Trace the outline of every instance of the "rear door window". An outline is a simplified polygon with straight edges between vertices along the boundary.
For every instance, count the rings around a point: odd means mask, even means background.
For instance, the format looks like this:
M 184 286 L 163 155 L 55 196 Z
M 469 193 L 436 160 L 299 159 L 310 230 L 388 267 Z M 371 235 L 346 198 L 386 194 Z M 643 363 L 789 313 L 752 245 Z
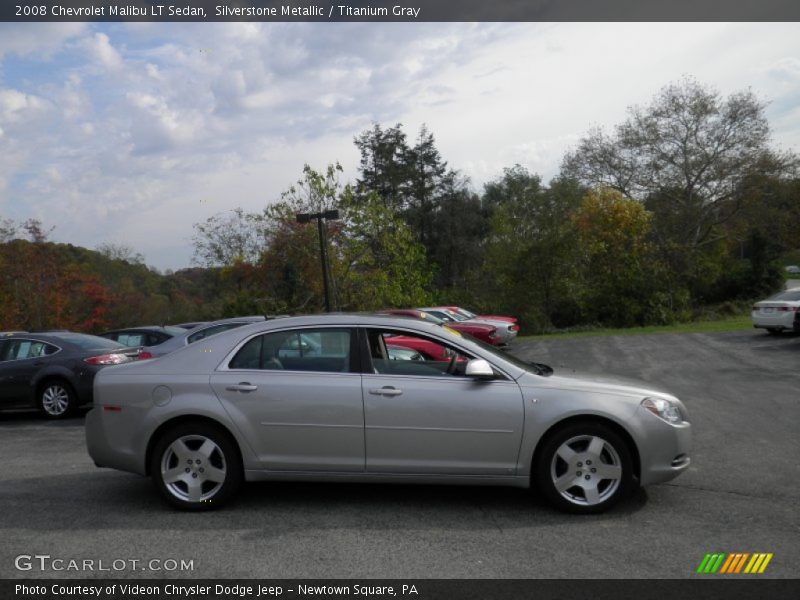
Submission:
M 246 369 L 324 372 L 351 372 L 353 368 L 351 352 L 353 333 L 350 329 L 341 329 L 326 328 L 283 331 L 264 334 L 254 337 L 245 344 L 229 363 L 229 369 Z

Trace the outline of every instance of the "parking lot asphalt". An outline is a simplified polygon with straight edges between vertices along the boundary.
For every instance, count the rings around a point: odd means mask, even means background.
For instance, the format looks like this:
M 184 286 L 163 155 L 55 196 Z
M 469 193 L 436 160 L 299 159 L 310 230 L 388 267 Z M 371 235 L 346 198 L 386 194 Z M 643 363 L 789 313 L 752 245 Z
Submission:
M 85 450 L 82 417 L 54 424 L 29 413 L 0 413 L 0 577 L 67 577 L 314 578 L 691 578 L 706 552 L 770 552 L 775 554 L 763 577 L 795 577 L 800 559 L 800 443 L 800 335 L 775 337 L 753 331 L 710 334 L 667 334 L 517 342 L 511 351 L 521 357 L 551 364 L 559 371 L 581 371 L 634 377 L 669 389 L 687 404 L 695 432 L 691 470 L 674 481 L 646 488 L 610 512 L 596 517 L 558 514 L 526 490 L 435 486 L 262 483 L 246 485 L 235 504 L 214 513 L 188 514 L 165 508 L 148 479 L 94 467 Z M 126 567 L 119 571 L 19 571 L 14 566 L 16 556 L 38 554 L 69 560 L 142 560 L 193 560 L 193 570 L 168 572 Z

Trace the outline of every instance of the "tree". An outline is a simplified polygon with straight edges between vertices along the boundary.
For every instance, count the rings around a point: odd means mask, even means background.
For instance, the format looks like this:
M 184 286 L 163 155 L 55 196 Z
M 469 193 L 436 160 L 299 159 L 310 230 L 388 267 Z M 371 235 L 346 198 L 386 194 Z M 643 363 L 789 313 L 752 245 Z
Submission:
M 466 192 L 466 185 L 459 189 L 456 173 L 447 170 L 447 163 L 443 161 L 436 146 L 433 134 L 423 125 L 420 130 L 417 141 L 413 148 L 407 149 L 405 157 L 406 180 L 400 185 L 404 201 L 403 216 L 418 240 L 424 246 L 429 257 L 433 257 L 439 253 L 436 247 L 435 237 L 437 231 L 432 218 L 437 213 L 443 210 L 442 204 L 443 196 L 448 195 L 451 199 L 454 193 Z
M 377 123 L 353 139 L 361 154 L 360 169 L 361 178 L 356 182 L 356 193 L 361 199 L 375 193 L 387 208 L 406 209 L 407 201 L 404 191 L 410 178 L 408 160 L 410 153 L 405 134 L 400 123 L 384 130 Z
M 616 190 L 606 187 L 588 191 L 572 218 L 581 248 L 581 302 L 584 313 L 590 321 L 617 326 L 643 325 L 656 316 L 650 308 L 657 308 L 656 286 L 660 280 L 658 267 L 650 240 L 652 216 L 641 203 L 626 197 Z
M 0 218 L 0 244 L 8 242 L 15 238 L 17 233 L 17 228 L 16 223 L 12 219 L 4 218 Z
M 764 114 L 764 106 L 751 91 L 738 92 L 724 98 L 717 92 L 691 79 L 684 80 L 664 87 L 647 107 L 632 107 L 626 120 L 610 135 L 598 129 L 590 132 L 563 161 L 563 172 L 585 184 L 612 187 L 628 197 L 657 204 L 655 230 L 663 246 L 673 241 L 690 252 L 721 239 L 727 233 L 720 226 L 732 218 L 740 208 L 738 189 L 744 177 L 770 163 L 780 170 L 786 160 L 764 161 L 766 156 L 777 156 L 768 147 L 769 127 Z M 668 217 L 680 225 L 663 230 L 658 223 Z
M 208 266 L 229 266 L 241 262 L 252 264 L 257 263 L 265 243 L 265 228 L 262 216 L 258 214 L 247 213 L 240 207 L 211 216 L 204 223 L 194 224 L 195 232 L 193 239 L 195 250 L 193 261 L 198 264 Z
M 487 309 L 504 310 L 519 316 L 527 327 L 541 331 L 552 327 L 573 324 L 576 318 L 573 286 L 575 278 L 576 253 L 575 233 L 570 217 L 580 201 L 579 188 L 574 182 L 567 180 L 555 180 L 549 189 L 543 186 L 539 177 L 518 164 L 510 169 L 506 169 L 502 178 L 486 185 L 483 201 L 492 207 L 491 225 L 483 271 L 486 276 Z
M 357 197 L 352 187 L 339 182 L 341 167 L 332 164 L 323 174 L 305 166 L 302 179 L 282 196 L 282 201 L 265 209 L 265 216 L 269 224 L 269 244 L 262 258 L 267 284 L 273 297 L 281 300 L 289 311 L 320 309 L 323 300 L 321 271 L 319 265 L 319 244 L 316 228 L 296 223 L 295 213 L 333 209 L 340 210 L 340 220 L 327 222 L 330 266 L 336 306 L 344 310 L 369 310 L 383 307 L 422 303 L 429 298 L 426 288 L 431 280 L 423 249 L 416 241 L 408 228 L 376 193 Z
M 137 252 L 130 246 L 123 244 L 111 242 L 106 242 L 97 246 L 96 249 L 102 255 L 112 260 L 117 260 L 126 262 L 130 264 L 144 264 L 145 259 L 142 254 Z
M 430 229 L 429 246 L 429 256 L 438 268 L 433 278 L 444 303 L 453 303 L 459 297 L 463 303 L 473 305 L 483 284 L 482 266 L 485 254 L 485 242 L 490 230 L 489 214 L 481 201 L 480 197 L 469 189 L 466 183 L 451 178 L 439 193 L 437 211 L 428 215 L 426 221 Z
M 339 268 L 335 271 L 341 308 L 349 310 L 371 310 L 389 307 L 416 306 L 427 304 L 431 298 L 429 291 L 433 271 L 426 258 L 424 247 L 416 240 L 410 228 L 391 210 L 384 205 L 377 196 L 373 195 L 359 202 L 353 202 L 352 197 L 342 197 L 343 223 L 338 250 Z

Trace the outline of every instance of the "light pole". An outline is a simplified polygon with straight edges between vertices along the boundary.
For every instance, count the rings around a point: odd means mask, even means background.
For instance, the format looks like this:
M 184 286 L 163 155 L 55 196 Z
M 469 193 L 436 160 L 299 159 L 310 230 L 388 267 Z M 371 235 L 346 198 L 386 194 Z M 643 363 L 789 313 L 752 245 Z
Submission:
M 327 252 L 327 245 L 326 228 L 322 221 L 335 220 L 339 219 L 339 210 L 327 210 L 327 211 L 315 213 L 297 213 L 296 218 L 297 222 L 303 224 L 308 223 L 313 219 L 317 219 L 320 247 L 320 252 L 326 312 L 331 312 L 331 304 L 328 267 Z

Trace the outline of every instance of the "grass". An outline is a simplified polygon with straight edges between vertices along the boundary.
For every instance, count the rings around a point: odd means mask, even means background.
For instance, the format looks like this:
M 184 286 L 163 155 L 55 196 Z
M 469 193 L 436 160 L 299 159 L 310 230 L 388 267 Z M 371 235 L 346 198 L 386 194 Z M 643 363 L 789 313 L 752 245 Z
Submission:
M 520 336 L 516 340 L 523 341 L 551 338 L 565 339 L 570 338 L 598 336 L 655 334 L 668 333 L 701 333 L 739 331 L 752 329 L 752 322 L 749 315 L 740 315 L 717 320 L 689 322 L 671 325 L 624 328 L 601 328 L 576 331 L 567 331 L 528 336 Z

